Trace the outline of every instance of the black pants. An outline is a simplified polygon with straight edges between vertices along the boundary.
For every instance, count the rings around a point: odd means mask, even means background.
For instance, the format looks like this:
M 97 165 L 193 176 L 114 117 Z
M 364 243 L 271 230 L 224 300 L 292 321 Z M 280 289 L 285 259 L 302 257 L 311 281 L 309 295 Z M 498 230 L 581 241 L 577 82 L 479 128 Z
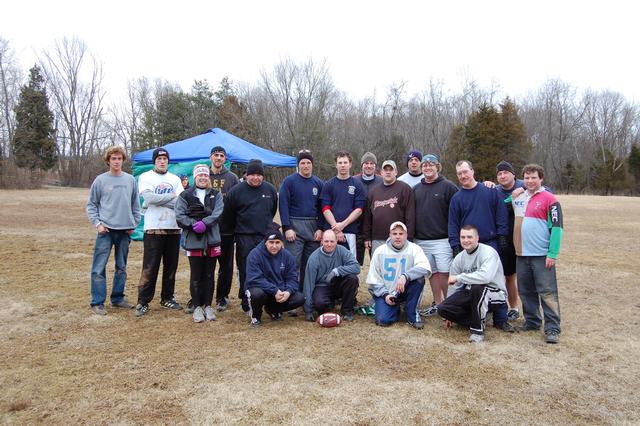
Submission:
M 372 253 L 370 249 L 366 249 L 365 246 L 365 239 L 363 235 L 357 233 L 356 238 L 356 254 L 357 260 L 361 267 L 362 265 L 363 267 L 365 257 L 365 253 L 367 252 L 369 253 L 369 257 L 371 260 L 371 255 Z
M 216 300 L 218 303 L 229 296 L 232 283 L 233 273 L 234 240 L 233 235 L 222 235 L 221 240 L 221 256 L 215 258 L 218 265 Z M 210 299 L 209 304 L 213 301 Z
M 143 247 L 144 251 L 143 256 L 142 271 L 138 287 L 138 303 L 142 305 L 150 303 L 154 296 L 160 264 L 161 260 L 163 264 L 161 299 L 162 301 L 174 298 L 175 282 L 175 278 L 179 257 L 180 234 L 166 234 L 162 235 L 145 233 L 143 239 Z
M 332 309 L 335 304 L 336 299 L 342 298 L 341 309 L 341 315 L 353 315 L 356 297 L 359 281 L 357 275 L 348 275 L 343 277 L 335 277 L 327 286 L 315 286 L 312 296 L 313 304 L 318 314 L 322 314 Z
M 269 312 L 275 314 L 284 312 L 296 309 L 304 304 L 304 295 L 300 292 L 293 293 L 286 302 L 282 303 L 277 302 L 274 295 L 266 294 L 261 288 L 253 287 L 247 290 L 249 310 L 251 317 L 260 320 L 262 316 L 263 308 Z
M 484 324 L 489 306 L 489 292 L 486 285 L 471 285 L 469 289 L 464 288 L 447 297 L 442 303 L 437 306 L 437 313 L 443 318 L 463 326 L 468 326 L 472 334 L 484 334 Z
M 190 293 L 193 307 L 210 305 L 213 297 L 214 279 L 214 270 L 216 261 L 216 257 L 198 256 L 189 256 L 190 270 Z
M 238 296 L 242 301 L 242 307 L 243 311 L 248 312 L 249 308 L 245 292 L 246 270 L 246 261 L 250 251 L 265 239 L 263 235 L 249 234 L 238 234 L 235 236 L 236 248 L 236 262 L 239 273 L 239 291 Z

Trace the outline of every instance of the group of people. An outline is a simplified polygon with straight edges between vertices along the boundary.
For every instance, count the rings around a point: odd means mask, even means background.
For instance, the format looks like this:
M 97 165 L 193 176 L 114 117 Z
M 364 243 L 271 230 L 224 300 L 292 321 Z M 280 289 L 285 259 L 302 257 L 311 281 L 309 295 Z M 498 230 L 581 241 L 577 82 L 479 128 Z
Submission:
M 110 306 L 135 310 L 135 316 L 144 316 L 154 295 L 159 269 L 163 264 L 160 306 L 167 309 L 183 310 L 173 296 L 180 248 L 186 252 L 190 266 L 190 300 L 184 308 L 196 322 L 211 321 L 229 305 L 235 251 L 241 306 L 253 326 L 260 326 L 264 311 L 273 320 L 282 320 L 284 315 L 296 316 L 301 306 L 306 319 L 313 322 L 318 315 L 339 309 L 344 321 L 353 321 L 356 311 L 374 315 L 375 324 L 386 327 L 403 318 L 412 328 L 423 329 L 422 316 L 441 315 L 447 327 L 455 323 L 469 328 L 471 343 L 484 342 L 486 316 L 492 312 L 493 326 L 506 332 L 539 330 L 543 325 L 547 343 L 559 342 L 560 316 L 555 266 L 562 236 L 562 212 L 556 197 L 543 185 L 544 169 L 534 164 L 524 166 L 522 180 L 506 160 L 496 166 L 497 183 L 476 181 L 471 161 L 463 160 L 455 164 L 459 187 L 442 175 L 438 156 L 413 150 L 406 155 L 407 172 L 401 175 L 394 160 L 385 160 L 378 171 L 377 157 L 369 151 L 361 157 L 361 172 L 352 176 L 353 159 L 347 151 L 335 155 L 336 176 L 324 182 L 313 174 L 313 154 L 302 149 L 297 156 L 297 171 L 285 178 L 278 190 L 264 179 L 264 166 L 259 159 L 249 161 L 243 181 L 225 167 L 227 152 L 220 145 L 211 149 L 211 166 L 199 164 L 193 168 L 193 185 L 168 171 L 170 153 L 162 147 L 153 151 L 153 169 L 141 174 L 138 181 L 121 169 L 127 153 L 120 147 L 107 148 L 104 159 L 110 170 L 98 176 L 91 187 L 86 212 L 97 230 L 91 277 L 91 310 L 105 316 L 106 284 L 105 268 L 111 249 L 115 245 L 115 272 Z M 126 266 L 130 235 L 144 214 L 144 250 L 137 304 L 130 304 L 125 298 Z M 367 254 L 371 257 L 366 281 L 371 299 L 357 303 L 359 276 Z M 426 279 L 430 285 L 434 302 L 422 309 L 421 300 Z M 524 323 L 517 328 L 508 322 L 519 318 L 518 294 L 522 303 Z M 272 221 L 279 210 L 281 225 Z

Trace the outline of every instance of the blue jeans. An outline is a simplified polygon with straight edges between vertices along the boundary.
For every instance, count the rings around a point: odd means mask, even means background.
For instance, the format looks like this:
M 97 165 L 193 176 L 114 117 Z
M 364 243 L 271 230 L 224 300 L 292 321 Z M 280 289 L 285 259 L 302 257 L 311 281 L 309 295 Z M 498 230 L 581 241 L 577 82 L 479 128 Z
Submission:
M 115 246 L 115 270 L 111 295 L 110 299 L 112 304 L 123 302 L 125 298 L 124 294 L 127 275 L 126 272 L 126 266 L 130 241 L 130 237 L 126 230 L 117 230 L 109 229 L 109 232 L 102 234 L 97 234 L 91 271 L 91 306 L 100 305 L 104 305 L 106 298 L 107 285 L 106 284 L 106 268 L 112 247 Z
M 522 304 L 525 323 L 533 327 L 538 328 L 541 326 L 542 318 L 539 311 L 541 306 L 544 316 L 544 329 L 545 333 L 554 332 L 560 333 L 560 311 L 557 286 L 556 271 L 555 266 L 549 269 L 545 268 L 546 256 L 518 256 L 516 265 L 517 273 L 518 291 Z
M 409 282 L 405 285 L 405 291 L 397 296 L 395 305 L 388 305 L 383 297 L 374 296 L 375 310 L 375 320 L 377 324 L 384 325 L 389 325 L 399 320 L 400 314 L 400 304 L 406 303 L 405 309 L 407 322 L 412 323 L 416 323 L 421 321 L 418 309 L 425 281 L 423 277 Z

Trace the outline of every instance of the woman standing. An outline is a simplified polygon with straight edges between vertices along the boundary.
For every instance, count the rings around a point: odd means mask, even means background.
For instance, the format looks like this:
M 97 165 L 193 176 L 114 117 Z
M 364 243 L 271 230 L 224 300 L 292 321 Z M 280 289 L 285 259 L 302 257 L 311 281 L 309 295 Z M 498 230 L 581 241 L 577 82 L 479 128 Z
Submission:
M 193 313 L 193 321 L 197 323 L 215 320 L 216 316 L 211 305 L 213 299 L 215 258 L 221 254 L 220 245 L 221 239 L 219 229 L 218 220 L 223 210 L 223 199 L 219 191 L 211 188 L 208 165 L 198 164 L 193 168 L 194 185 L 181 193 L 175 205 L 176 219 L 184 234 L 183 247 L 187 252 L 190 265 L 190 291 L 193 305 L 195 309 Z

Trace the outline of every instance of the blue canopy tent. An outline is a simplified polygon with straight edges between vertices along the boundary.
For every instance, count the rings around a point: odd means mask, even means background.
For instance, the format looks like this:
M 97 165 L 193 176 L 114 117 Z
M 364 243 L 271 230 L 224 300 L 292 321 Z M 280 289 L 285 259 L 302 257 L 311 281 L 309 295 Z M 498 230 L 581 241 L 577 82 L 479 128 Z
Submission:
M 191 175 L 194 166 L 199 163 L 210 165 L 210 152 L 213 147 L 220 146 L 225 147 L 228 163 L 246 164 L 252 159 L 260 159 L 266 167 L 296 167 L 296 158 L 291 156 L 278 153 L 257 146 L 219 128 L 212 128 L 201 134 L 184 140 L 171 143 L 163 146 L 169 153 L 170 159 L 169 171 L 177 175 L 186 174 L 192 183 Z M 152 154 L 155 148 L 133 154 L 133 175 L 137 177 L 142 173 L 153 168 Z M 142 221 L 132 236 L 135 241 L 143 238 L 143 225 Z

